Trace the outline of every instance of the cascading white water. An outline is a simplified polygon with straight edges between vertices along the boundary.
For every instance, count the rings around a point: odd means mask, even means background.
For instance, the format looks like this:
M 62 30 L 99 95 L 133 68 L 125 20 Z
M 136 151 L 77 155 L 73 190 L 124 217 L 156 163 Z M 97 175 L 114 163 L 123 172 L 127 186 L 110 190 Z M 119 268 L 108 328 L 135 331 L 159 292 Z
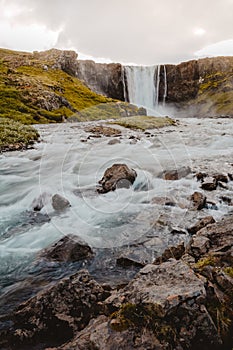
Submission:
M 124 87 L 124 98 L 130 102 L 136 105 L 145 107 L 149 112 L 151 114 L 155 113 L 157 116 L 159 109 L 159 95 L 161 84 L 160 76 L 161 74 L 161 65 L 155 66 L 124 66 L 122 70 L 122 79 Z M 166 67 L 167 66 L 163 65 L 163 86 L 164 86 L 162 102 L 161 104 L 164 108 L 166 102 L 167 92 L 167 76 Z
M 166 67 L 164 64 L 164 87 L 163 102 L 163 106 L 165 106 L 167 94 L 167 76 Z
M 157 71 L 156 86 L 156 107 L 158 106 L 159 102 L 159 95 L 160 79 L 160 65 L 158 65 L 157 67 Z
M 129 102 L 137 105 L 142 106 L 150 110 L 156 110 L 158 103 L 158 75 L 159 77 L 158 70 L 158 66 L 125 66 L 124 68 L 126 80 L 125 84 L 127 87 L 128 94 L 128 98 Z

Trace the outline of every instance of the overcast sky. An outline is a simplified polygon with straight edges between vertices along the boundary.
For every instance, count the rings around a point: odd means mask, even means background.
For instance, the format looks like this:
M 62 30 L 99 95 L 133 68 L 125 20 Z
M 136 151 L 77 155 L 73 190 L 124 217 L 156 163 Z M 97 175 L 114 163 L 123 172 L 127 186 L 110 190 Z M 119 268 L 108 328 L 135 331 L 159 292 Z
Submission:
M 221 55 L 233 55 L 233 0 L 84 0 L 0 0 L 0 47 L 29 51 L 47 49 L 53 47 L 65 49 L 73 48 L 83 57 L 87 56 L 103 58 L 117 62 L 144 64 L 175 63 L 190 59 L 204 56 Z

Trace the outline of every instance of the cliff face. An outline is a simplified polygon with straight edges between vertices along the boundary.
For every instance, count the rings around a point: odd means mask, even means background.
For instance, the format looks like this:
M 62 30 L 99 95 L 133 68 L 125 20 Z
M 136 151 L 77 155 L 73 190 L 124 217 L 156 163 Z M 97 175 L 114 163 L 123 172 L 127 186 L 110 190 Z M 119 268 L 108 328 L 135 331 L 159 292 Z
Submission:
M 88 87 L 97 93 L 101 94 L 117 99 L 124 101 L 124 85 L 123 68 L 121 64 L 114 63 L 112 64 L 104 64 L 96 63 L 93 61 L 88 60 L 84 61 L 79 60 L 77 64 L 77 68 L 76 75 L 80 80 L 86 83 Z
M 233 57 L 216 57 L 190 61 L 175 65 L 169 65 L 161 66 L 159 78 L 159 103 L 163 101 L 165 86 L 165 81 L 167 81 L 167 89 L 166 104 L 176 108 L 181 115 L 188 116 L 201 116 L 199 117 L 226 115 L 233 116 Z M 122 100 L 127 99 L 127 80 L 124 71 L 124 67 L 119 64 L 100 64 L 90 61 L 78 61 L 77 77 L 82 80 L 93 90 L 106 96 Z
M 196 116 L 213 116 L 226 115 L 233 116 L 233 57 L 217 57 L 215 58 L 208 58 L 186 62 L 180 64 L 176 66 L 168 65 L 167 68 L 167 103 L 176 106 L 185 115 Z

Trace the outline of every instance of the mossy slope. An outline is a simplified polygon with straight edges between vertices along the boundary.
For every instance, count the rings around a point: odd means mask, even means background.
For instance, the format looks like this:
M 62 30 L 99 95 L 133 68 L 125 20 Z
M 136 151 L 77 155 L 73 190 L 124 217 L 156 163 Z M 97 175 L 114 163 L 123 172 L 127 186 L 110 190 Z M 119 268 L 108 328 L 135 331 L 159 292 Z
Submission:
M 93 92 L 76 78 L 66 72 L 61 63 L 61 55 L 62 51 L 56 50 L 49 50 L 46 54 L 17 52 L 3 49 L 0 49 L 0 117 L 8 117 L 20 121 L 26 124 L 54 122 L 58 122 L 62 121 L 63 117 L 68 117 L 77 112 L 96 105 L 113 101 L 113 100 L 97 94 Z
M 200 60 L 200 78 L 198 84 L 198 92 L 196 98 L 188 102 L 188 106 L 195 111 L 196 109 L 196 115 L 201 115 L 213 117 L 214 116 L 228 116 L 233 117 L 233 57 L 221 57 L 214 59 L 211 65 L 211 59 L 206 59 Z

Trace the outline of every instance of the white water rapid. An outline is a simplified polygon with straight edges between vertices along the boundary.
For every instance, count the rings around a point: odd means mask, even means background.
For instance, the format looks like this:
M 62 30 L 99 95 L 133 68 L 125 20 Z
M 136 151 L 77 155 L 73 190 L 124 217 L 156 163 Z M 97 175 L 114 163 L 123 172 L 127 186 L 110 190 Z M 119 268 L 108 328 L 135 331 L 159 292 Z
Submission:
M 186 119 L 180 121 L 180 125 L 152 131 L 148 134 L 119 128 L 122 132 L 119 143 L 108 145 L 109 138 L 105 137 L 100 138 L 88 137 L 90 133 L 85 131 L 86 126 L 94 123 L 65 124 L 37 126 L 43 141 L 35 145 L 35 149 L 22 152 L 18 151 L 0 155 L 0 256 L 1 260 L 0 271 L 2 300 L 12 292 L 19 281 L 23 281 L 27 277 L 31 281 L 32 276 L 39 276 L 45 268 L 38 267 L 35 263 L 39 251 L 66 234 L 72 233 L 79 236 L 92 246 L 105 250 L 141 242 L 155 257 L 168 246 L 187 240 L 188 236 L 186 229 L 200 217 L 211 215 L 218 219 L 232 208 L 221 200 L 222 195 L 232 198 L 233 192 L 233 181 L 229 182 L 226 189 L 221 188 L 206 194 L 209 200 L 217 204 L 200 211 L 188 211 L 190 195 L 195 191 L 200 191 L 200 183 L 196 181 L 193 173 L 201 171 L 232 173 L 233 139 L 233 125 L 231 119 Z M 105 170 L 114 163 L 125 163 L 135 169 L 138 175 L 132 189 L 121 189 L 105 194 L 97 194 L 95 189 Z M 190 166 L 193 172 L 178 181 L 165 181 L 157 175 L 165 169 L 176 169 L 182 166 Z M 51 204 L 51 196 L 57 192 L 69 200 L 72 206 L 63 212 L 55 212 Z M 46 193 L 46 203 L 41 212 L 33 212 L 32 202 L 42 193 Z M 177 203 L 172 206 L 166 206 L 153 201 L 153 197 L 167 197 L 172 202 Z M 46 266 L 48 274 L 54 269 L 63 275 L 63 268 L 68 269 L 67 265 L 51 264 Z M 178 235 L 170 234 L 173 228 L 181 229 Z M 111 271 L 112 263 L 108 262 L 108 271 Z M 140 80 L 142 76 L 134 72 L 135 76 Z M 100 265 L 101 272 L 104 257 Z M 148 75 L 153 73 L 148 71 Z

